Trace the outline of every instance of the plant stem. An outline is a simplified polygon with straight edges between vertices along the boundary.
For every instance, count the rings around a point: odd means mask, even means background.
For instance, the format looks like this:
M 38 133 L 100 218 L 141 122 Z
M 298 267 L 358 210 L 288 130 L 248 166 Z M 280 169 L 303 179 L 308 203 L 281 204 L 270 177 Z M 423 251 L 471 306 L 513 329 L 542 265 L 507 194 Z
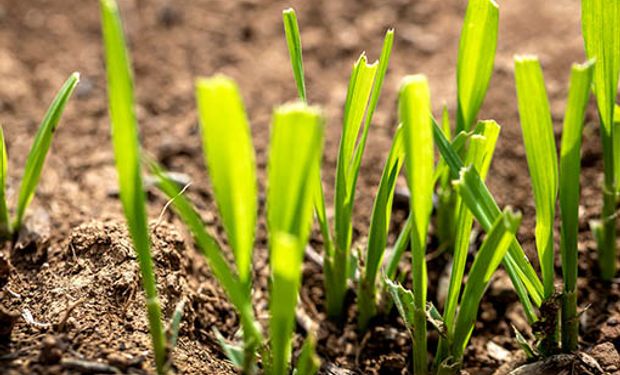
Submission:
M 577 313 L 577 294 L 575 290 L 571 291 L 565 290 L 562 299 L 561 320 L 562 330 L 562 348 L 564 352 L 571 352 L 577 350 L 579 323 Z

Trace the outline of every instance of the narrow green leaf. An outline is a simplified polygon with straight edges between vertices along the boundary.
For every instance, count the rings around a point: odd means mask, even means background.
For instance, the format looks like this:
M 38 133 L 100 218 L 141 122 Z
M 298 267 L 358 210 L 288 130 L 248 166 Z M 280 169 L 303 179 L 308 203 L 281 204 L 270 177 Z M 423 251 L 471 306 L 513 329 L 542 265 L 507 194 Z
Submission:
M 238 275 L 241 282 L 247 285 L 251 284 L 251 263 L 257 212 L 257 195 L 255 159 L 249 126 L 240 94 L 234 81 L 224 76 L 216 76 L 212 78 L 197 80 L 196 93 L 205 159 L 213 187 L 214 194 L 229 243 L 234 252 Z
M 294 375 L 315 375 L 318 371 L 320 367 L 320 360 L 316 353 L 316 336 L 312 333 L 308 333 L 307 337 L 302 348 L 301 353 L 298 359 L 297 364 Z
M 536 208 L 536 225 L 535 229 L 536 245 L 538 253 L 544 288 L 544 299 L 549 298 L 554 292 L 554 246 L 553 233 L 556 203 L 558 191 L 558 165 L 553 127 L 542 70 L 537 58 L 533 56 L 515 56 L 515 76 L 519 111 L 524 142 Z
M 456 220 L 456 234 L 453 263 L 450 278 L 450 282 L 444 310 L 444 319 L 449 329 L 454 328 L 452 324 L 459 298 L 465 269 L 468 251 L 470 244 L 471 231 L 473 222 L 473 216 L 471 212 L 459 197 L 455 206 L 457 211 Z M 480 173 L 481 178 L 484 179 L 490 166 L 496 143 L 500 130 L 499 125 L 493 121 L 483 122 L 480 133 L 471 137 L 470 143 L 466 157 L 466 164 L 474 166 Z
M 457 67 L 458 106 L 457 111 L 457 132 L 463 130 L 468 131 L 475 121 L 487 91 L 493 68 L 497 42 L 499 15 L 498 4 L 493 0 L 469 0 L 460 39 Z
M 312 183 L 320 165 L 318 161 L 322 155 L 323 133 L 323 117 L 318 109 L 301 103 L 296 103 L 283 106 L 275 110 L 272 124 L 268 171 L 267 210 L 272 276 L 270 306 L 270 318 L 271 374 L 287 374 L 291 355 L 291 341 L 295 323 L 295 310 L 301 278 L 301 265 L 311 226 L 313 205 L 316 184 Z
M 10 238 L 11 230 L 11 226 L 8 209 L 6 194 L 6 188 L 8 164 L 8 160 L 3 128 L 0 125 L 0 145 L 1 149 L 0 154 L 0 238 L 4 238 L 6 239 Z
M 529 299 L 528 294 L 537 306 L 541 305 L 543 290 L 542 284 L 535 271 L 529 262 L 523 250 L 515 238 L 505 258 L 504 264 L 527 315 L 530 321 L 536 321 L 536 314 Z M 484 229 L 488 232 L 493 222 L 502 213 L 490 192 L 474 168 L 469 168 L 465 175 L 464 183 L 460 188 L 459 194 L 463 197 L 464 201 Z M 444 135 L 440 127 L 434 121 L 433 126 L 434 139 L 443 158 L 448 165 L 453 175 L 459 175 L 464 164 L 454 149 Z
M 620 167 L 616 168 L 615 166 L 620 166 L 620 152 L 615 150 L 620 150 L 620 105 L 616 104 L 615 106 L 614 117 L 613 145 L 614 153 L 614 167 L 616 187 L 616 191 L 620 193 Z
M 300 103 L 295 103 L 282 106 L 276 109 L 272 123 L 268 170 L 269 176 L 267 194 L 267 207 L 268 225 L 270 233 L 284 232 L 296 236 L 302 244 L 308 239 L 311 222 L 314 193 L 314 184 L 308 183 L 309 178 L 320 165 L 317 161 L 322 155 L 324 119 L 319 109 Z
M 597 238 L 599 247 L 599 266 L 601 270 L 601 276 L 608 281 L 616 275 L 616 212 L 617 190 L 619 184 L 616 180 L 616 176 L 620 175 L 616 170 L 619 166 L 614 166 L 614 159 L 620 160 L 619 154 L 620 150 L 614 148 L 614 141 L 618 139 L 613 123 L 615 102 L 618 90 L 618 82 L 620 71 L 620 3 L 616 0 L 582 0 L 582 29 L 587 57 L 591 59 L 595 58 L 597 62 L 593 77 L 594 93 L 596 97 L 601 125 L 600 129 L 603 154 L 604 177 L 603 196 L 603 206 Z
M 433 204 L 432 200 L 434 185 L 433 175 L 434 165 L 433 130 L 430 113 L 431 109 L 430 94 L 426 77 L 421 75 L 405 77 L 401 85 L 399 100 L 399 116 L 403 125 L 407 172 L 407 178 L 410 191 L 416 192 L 410 196 L 410 210 L 414 218 L 411 236 L 411 246 L 413 267 L 412 272 L 415 313 L 414 356 L 414 374 L 424 374 L 428 372 L 427 363 L 426 321 L 425 315 L 427 286 L 426 261 L 425 256 L 428 227 Z
M 387 242 L 393 198 L 397 179 L 404 160 L 404 150 L 402 138 L 402 126 L 399 126 L 396 131 L 388 158 L 385 164 L 375 199 L 371 216 L 368 239 L 365 257 L 365 264 L 359 285 L 358 296 L 358 324 L 361 329 L 365 329 L 369 321 L 376 313 L 376 291 L 377 275 L 382 262 Z
M 597 60 L 593 78 L 594 90 L 604 132 L 610 135 L 614 117 L 614 107 L 618 89 L 618 83 L 620 72 L 620 3 L 616 0 L 582 0 L 582 29 L 587 56 Z
M 299 98 L 305 102 L 307 101 L 304 74 L 302 51 L 302 47 L 298 23 L 295 11 L 293 8 L 289 8 L 283 11 L 283 20 L 288 50 L 296 84 L 297 86 Z
M 484 293 L 492 277 L 507 251 L 521 222 L 521 215 L 506 209 L 497 219 L 489 231 L 482 245 L 474 259 L 463 294 L 455 324 L 453 348 L 452 352 L 456 361 L 460 361 L 473 330 L 477 316 L 478 309 Z
M 157 373 L 162 374 L 166 372 L 166 343 L 161 316 L 161 310 L 157 295 L 156 280 L 150 253 L 150 242 L 140 164 L 140 150 L 137 125 L 134 109 L 133 82 L 130 63 L 117 5 L 114 0 L 100 0 L 106 60 L 109 108 L 112 132 L 112 137 L 121 199 L 134 247 L 138 257 L 142 278 L 142 283 L 146 296 L 146 303 Z
M 559 194 L 561 219 L 561 239 L 560 243 L 564 286 L 564 306 L 562 310 L 562 346 L 564 350 L 569 352 L 577 349 L 578 331 L 578 323 L 576 307 L 576 303 L 568 303 L 573 297 L 576 286 L 578 266 L 578 252 L 577 245 L 578 241 L 579 223 L 578 215 L 580 196 L 580 176 L 581 166 L 580 153 L 582 141 L 582 134 L 585 112 L 589 98 L 594 66 L 593 60 L 581 65 L 574 64 L 571 72 L 570 87 L 563 127 L 561 149 Z
M 25 165 L 18 198 L 15 221 L 13 227 L 13 231 L 18 231 L 22 224 L 25 212 L 35 193 L 49 148 L 67 102 L 79 82 L 80 77 L 79 73 L 75 72 L 66 80 L 49 107 L 39 127 Z
M 381 57 L 378 63 L 368 64 L 366 57 L 363 53 L 354 65 L 349 84 L 345 105 L 343 126 L 337 161 L 334 206 L 334 252 L 332 257 L 325 262 L 326 286 L 328 315 L 333 318 L 338 318 L 342 316 L 344 296 L 347 288 L 347 281 L 349 273 L 350 251 L 352 235 L 352 214 L 357 180 L 370 124 L 379 98 L 384 77 L 386 73 L 393 40 L 393 30 L 388 30 L 385 37 Z M 362 128 L 361 138 L 358 143 L 360 128 Z

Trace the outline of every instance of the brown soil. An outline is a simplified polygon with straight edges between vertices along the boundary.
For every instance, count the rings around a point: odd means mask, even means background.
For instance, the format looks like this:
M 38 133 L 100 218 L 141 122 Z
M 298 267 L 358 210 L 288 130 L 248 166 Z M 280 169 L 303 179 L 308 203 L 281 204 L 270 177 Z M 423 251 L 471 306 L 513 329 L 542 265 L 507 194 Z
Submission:
M 55 140 L 30 214 L 45 228 L 34 245 L 11 255 L 7 246 L 0 254 L 0 354 L 3 373 L 151 372 L 150 347 L 136 262 L 124 228 L 117 193 L 107 114 L 97 1 L 0 0 L 0 108 L 10 155 L 9 195 L 13 197 L 32 137 L 51 97 L 71 70 L 79 70 L 84 78 L 68 107 Z M 133 54 L 137 90 L 138 112 L 145 148 L 171 170 L 188 174 L 194 182 L 189 193 L 209 226 L 220 232 L 202 161 L 193 98 L 193 78 L 222 71 L 239 81 L 252 123 L 261 183 L 264 179 L 270 113 L 273 106 L 296 97 L 282 31 L 280 11 L 294 5 L 300 18 L 310 101 L 324 106 L 329 122 L 324 169 L 328 202 L 331 198 L 340 121 L 351 64 L 363 49 L 376 58 L 386 28 L 396 28 L 396 42 L 383 96 L 373 124 L 359 184 L 354 227 L 356 240 L 365 236 L 372 202 L 396 120 L 395 101 L 399 79 L 405 74 L 423 72 L 429 76 L 436 111 L 444 102 L 454 114 L 456 49 L 466 1 L 344 0 L 339 1 L 203 0 L 130 0 L 120 1 Z M 511 204 L 525 213 L 520 237 L 533 262 L 534 211 L 518 120 L 511 59 L 514 53 L 536 53 L 541 57 L 558 135 L 563 114 L 570 63 L 584 60 L 579 21 L 579 0 L 544 1 L 525 0 L 501 2 L 501 24 L 496 70 L 481 117 L 495 119 L 504 126 L 488 183 L 501 205 Z M 163 309 L 168 318 L 181 298 L 187 302 L 178 345 L 174 353 L 175 367 L 181 373 L 234 374 L 215 342 L 214 327 L 231 339 L 237 328 L 237 318 L 201 257 L 197 254 L 178 220 L 166 213 L 162 222 L 152 222 L 154 251 Z M 592 356 L 557 359 L 551 373 L 597 373 L 595 362 L 607 373 L 620 373 L 620 291 L 616 283 L 606 284 L 596 278 L 596 251 L 586 223 L 600 213 L 601 154 L 593 107 L 585 130 L 582 228 L 579 305 L 587 308 L 582 316 L 582 348 Z M 318 349 L 325 373 L 406 373 L 411 364 L 411 342 L 396 315 L 378 319 L 366 336 L 354 331 L 354 306 L 343 328 L 325 322 L 320 268 L 309 259 L 304 266 L 303 308 L 309 318 L 321 323 Z M 466 359 L 465 371 L 472 374 L 503 373 L 523 360 L 510 325 L 528 333 L 528 327 L 506 276 L 500 272 L 487 296 Z M 267 270 L 264 230 L 260 230 L 256 254 L 256 310 L 263 319 L 267 308 Z M 431 298 L 435 296 L 447 260 L 441 256 L 429 263 Z M 158 193 L 149 194 L 150 216 L 156 220 L 165 201 Z M 320 253 L 320 237 L 315 235 L 313 244 Z M 396 210 L 397 228 L 405 213 Z

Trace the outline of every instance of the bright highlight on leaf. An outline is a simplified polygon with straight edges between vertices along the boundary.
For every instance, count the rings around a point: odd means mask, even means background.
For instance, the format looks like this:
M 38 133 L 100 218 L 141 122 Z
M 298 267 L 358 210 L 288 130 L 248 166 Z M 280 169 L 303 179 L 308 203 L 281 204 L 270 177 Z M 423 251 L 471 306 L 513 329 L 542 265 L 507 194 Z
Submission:
M 312 184 L 310 178 L 316 175 L 313 170 L 319 168 L 323 141 L 323 118 L 318 109 L 299 103 L 279 107 L 275 112 L 272 124 L 268 172 L 267 210 L 272 276 L 270 307 L 271 317 L 270 321 L 271 373 L 275 375 L 287 375 L 291 354 L 291 342 L 295 324 L 295 311 L 301 279 L 301 265 L 312 222 L 314 191 L 316 185 Z
M 209 79 L 198 79 L 196 86 L 196 93 L 205 159 L 217 204 L 230 245 L 234 252 L 238 275 L 241 282 L 249 285 L 257 210 L 257 193 L 254 151 L 249 126 L 241 98 L 236 85 L 231 79 L 223 76 L 217 76 Z

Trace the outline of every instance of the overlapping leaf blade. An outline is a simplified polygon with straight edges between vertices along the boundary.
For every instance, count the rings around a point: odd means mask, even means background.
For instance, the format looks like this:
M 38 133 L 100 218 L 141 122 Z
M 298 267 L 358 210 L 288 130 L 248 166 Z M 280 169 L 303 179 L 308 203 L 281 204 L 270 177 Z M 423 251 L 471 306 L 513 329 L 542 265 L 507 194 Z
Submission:
M 543 289 L 541 282 L 516 239 L 515 238 L 504 260 L 504 264 L 522 304 L 527 316 L 530 321 L 536 321 L 536 313 L 530 299 L 539 306 L 542 301 Z M 484 229 L 488 231 L 501 212 L 493 197 L 475 169 L 469 167 L 464 176 L 459 192 L 465 203 Z M 463 167 L 463 162 L 445 137 L 440 127 L 434 121 L 433 126 L 433 135 L 442 157 L 448 165 L 453 174 L 460 172 Z
M 458 362 L 461 358 L 474 327 L 480 302 L 492 276 L 501 262 L 512 242 L 521 221 L 521 215 L 506 209 L 496 220 L 489 231 L 486 238 L 474 259 L 463 294 L 455 324 L 453 348 L 452 352 Z
M 270 328 L 271 364 L 272 374 L 287 374 L 291 353 L 291 339 L 295 322 L 295 309 L 301 278 L 301 264 L 312 221 L 313 201 L 315 196 L 314 185 L 311 180 L 320 166 L 319 161 L 322 154 L 323 134 L 323 118 L 318 109 L 301 103 L 296 103 L 280 107 L 275 111 L 272 125 L 268 172 L 267 210 L 272 276 L 272 285 L 270 301 Z
M 413 265 L 412 271 L 414 302 L 414 347 L 414 373 L 419 374 L 424 374 L 428 372 L 427 365 L 426 319 L 425 313 L 427 288 L 426 261 L 425 256 L 428 227 L 433 204 L 432 200 L 434 185 L 433 171 L 434 165 L 433 130 L 430 113 L 430 94 L 426 77 L 419 75 L 404 77 L 401 87 L 399 99 L 399 116 L 403 125 L 408 185 L 412 193 L 410 199 L 410 209 L 413 216 L 413 223 L 411 235 L 411 246 Z
M 378 272 L 382 262 L 386 246 L 391 214 L 393 197 L 397 179 L 404 160 L 404 150 L 402 136 L 402 126 L 398 126 L 394 136 L 392 146 L 386 162 L 384 168 L 375 199 L 371 216 L 366 255 L 364 260 L 365 266 L 360 282 L 358 294 L 358 323 L 361 329 L 365 329 L 369 319 L 376 314 L 376 284 Z

